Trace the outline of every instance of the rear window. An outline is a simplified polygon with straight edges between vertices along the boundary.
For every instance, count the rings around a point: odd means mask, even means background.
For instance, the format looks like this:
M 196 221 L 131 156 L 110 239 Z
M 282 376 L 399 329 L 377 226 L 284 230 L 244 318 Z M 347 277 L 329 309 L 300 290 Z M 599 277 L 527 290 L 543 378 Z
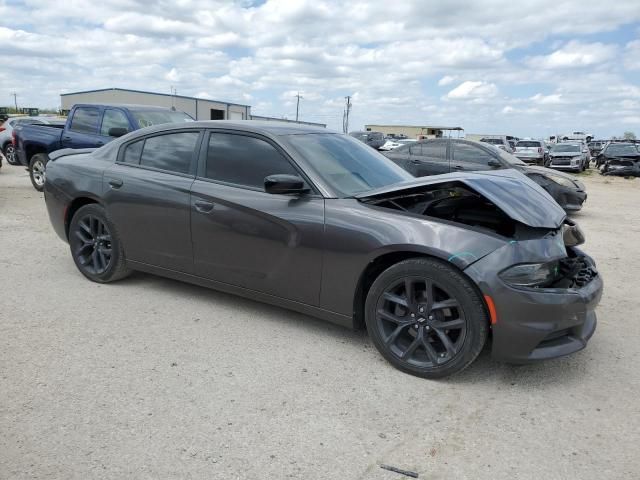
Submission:
M 168 111 L 157 110 L 157 111 L 150 110 L 148 111 L 132 111 L 131 113 L 137 123 L 139 128 L 143 128 L 155 125 L 171 123 L 180 123 L 191 122 L 194 120 L 190 116 L 183 112 L 173 111 L 166 110 Z
M 486 143 L 497 145 L 503 145 L 504 143 L 505 142 L 501 139 L 483 138 L 481 141 L 481 142 Z
M 541 147 L 541 142 L 533 141 L 520 141 L 515 145 L 518 147 Z

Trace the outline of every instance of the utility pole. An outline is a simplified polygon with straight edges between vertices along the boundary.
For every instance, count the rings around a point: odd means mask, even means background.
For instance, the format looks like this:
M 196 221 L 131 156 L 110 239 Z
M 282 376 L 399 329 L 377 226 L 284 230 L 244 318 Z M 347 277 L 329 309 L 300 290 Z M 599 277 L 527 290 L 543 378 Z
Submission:
M 351 101 L 351 96 L 347 96 L 345 97 L 346 101 L 346 106 L 343 115 L 343 133 L 348 133 L 349 125 L 349 116 L 350 110 L 352 106 Z
M 296 122 L 298 122 L 299 116 L 299 109 L 300 99 L 303 98 L 300 94 L 299 91 L 296 96 L 297 100 L 296 111 Z
M 17 95 L 17 93 L 15 92 L 11 95 L 14 96 L 14 100 L 16 113 L 20 113 L 18 112 Z
M 177 90 L 172 86 L 170 86 L 170 88 L 172 99 L 171 97 L 172 104 L 171 109 L 174 110 L 175 110 L 175 106 L 174 102 L 176 93 L 177 95 Z

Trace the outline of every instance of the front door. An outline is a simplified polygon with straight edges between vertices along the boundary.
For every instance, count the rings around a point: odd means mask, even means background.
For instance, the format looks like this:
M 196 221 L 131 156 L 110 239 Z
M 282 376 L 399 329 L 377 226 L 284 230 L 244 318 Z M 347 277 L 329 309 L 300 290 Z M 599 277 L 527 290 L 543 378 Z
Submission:
M 196 151 L 199 143 L 200 131 L 182 132 L 154 135 L 127 144 L 122 148 L 117 161 L 104 175 L 104 196 L 108 214 L 117 225 L 128 260 L 135 261 L 172 270 L 188 273 L 193 273 L 193 254 L 191 245 L 190 216 L 190 191 L 194 180 Z
M 274 174 L 300 174 L 298 170 L 278 147 L 265 138 L 243 134 L 213 131 L 205 140 L 197 177 L 192 187 L 191 210 L 192 240 L 196 275 L 217 281 L 312 305 L 319 305 L 320 281 L 322 261 L 324 221 L 324 199 L 312 192 L 301 195 L 268 194 L 264 190 L 264 177 Z

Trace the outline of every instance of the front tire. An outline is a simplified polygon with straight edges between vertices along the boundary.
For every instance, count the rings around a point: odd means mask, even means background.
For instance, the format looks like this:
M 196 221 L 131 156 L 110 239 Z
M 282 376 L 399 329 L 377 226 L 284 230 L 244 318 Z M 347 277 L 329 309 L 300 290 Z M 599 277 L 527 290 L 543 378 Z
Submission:
M 43 153 L 33 155 L 29 163 L 29 175 L 33 186 L 37 191 L 42 192 L 44 188 L 46 163 L 47 163 L 49 159 L 47 155 Z
M 484 346 L 488 333 L 488 320 L 483 301 L 473 284 L 457 269 L 441 261 L 427 258 L 415 258 L 400 262 L 388 268 L 375 280 L 368 293 L 365 306 L 365 320 L 370 337 L 378 350 L 392 365 L 403 371 L 423 378 L 434 379 L 445 377 L 461 371 L 475 360 Z
M 76 266 L 84 276 L 95 282 L 102 283 L 109 283 L 123 278 L 129 275 L 130 271 L 126 265 L 124 250 L 115 226 L 108 218 L 102 206 L 95 204 L 90 204 L 82 207 L 75 213 L 69 227 L 69 243 L 73 259 Z

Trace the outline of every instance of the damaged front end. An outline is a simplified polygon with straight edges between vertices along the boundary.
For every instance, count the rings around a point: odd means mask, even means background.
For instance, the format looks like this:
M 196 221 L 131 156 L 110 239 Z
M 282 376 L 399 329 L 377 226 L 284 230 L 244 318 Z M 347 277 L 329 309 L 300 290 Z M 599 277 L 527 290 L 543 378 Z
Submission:
M 603 284 L 593 260 L 577 247 L 586 241 L 582 230 L 565 216 L 564 212 L 544 190 L 525 177 L 501 174 L 445 175 L 419 182 L 414 182 L 361 196 L 360 201 L 369 204 L 460 226 L 503 239 L 502 246 L 461 268 L 495 307 L 492 323 L 493 343 L 492 350 L 494 357 L 506 361 L 520 363 L 567 355 L 583 348 L 595 330 L 596 320 L 594 309 L 601 297 Z
M 601 170 L 601 174 L 607 176 L 639 177 L 640 177 L 640 160 L 636 159 L 618 158 L 614 158 L 606 161 Z

